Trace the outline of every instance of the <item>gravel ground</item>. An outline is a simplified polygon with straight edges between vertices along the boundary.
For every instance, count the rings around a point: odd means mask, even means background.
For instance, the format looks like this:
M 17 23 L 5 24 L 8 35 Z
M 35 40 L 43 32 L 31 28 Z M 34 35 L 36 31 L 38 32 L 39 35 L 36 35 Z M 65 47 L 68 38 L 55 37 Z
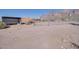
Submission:
M 0 48 L 3 49 L 72 49 L 79 48 L 78 46 L 79 44 L 79 26 L 69 25 L 71 24 L 66 24 L 60 23 L 62 24 L 58 23 L 59 24 L 52 23 L 54 24 L 46 25 L 45 24 L 42 26 L 37 24 L 35 25 L 13 25 L 9 28 L 5 29 L 1 29 L 0 32 Z

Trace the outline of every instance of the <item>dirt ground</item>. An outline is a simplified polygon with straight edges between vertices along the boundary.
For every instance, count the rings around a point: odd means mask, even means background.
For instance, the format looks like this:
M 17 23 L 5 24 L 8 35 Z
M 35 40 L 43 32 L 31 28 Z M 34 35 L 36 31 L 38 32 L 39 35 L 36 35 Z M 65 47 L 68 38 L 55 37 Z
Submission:
M 0 32 L 0 48 L 3 49 L 62 49 L 60 48 L 65 49 L 79 48 L 77 47 L 79 46 L 75 47 L 77 46 L 71 43 L 75 43 L 75 44 L 79 45 L 79 26 L 76 26 L 68 24 L 65 24 L 61 23 L 63 24 L 57 23 L 58 24 L 54 23 L 50 24 L 44 24 L 43 22 L 43 25 L 38 24 L 34 25 L 13 25 L 9 28 L 5 29 L 1 29 Z

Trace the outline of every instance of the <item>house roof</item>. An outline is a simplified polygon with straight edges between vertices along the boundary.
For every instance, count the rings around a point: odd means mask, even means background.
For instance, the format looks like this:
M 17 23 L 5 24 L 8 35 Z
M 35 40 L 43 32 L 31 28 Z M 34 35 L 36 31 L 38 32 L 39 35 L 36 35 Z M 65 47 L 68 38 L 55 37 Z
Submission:
M 17 17 L 7 16 L 2 16 L 2 18 L 10 18 L 17 19 L 21 19 L 21 17 Z

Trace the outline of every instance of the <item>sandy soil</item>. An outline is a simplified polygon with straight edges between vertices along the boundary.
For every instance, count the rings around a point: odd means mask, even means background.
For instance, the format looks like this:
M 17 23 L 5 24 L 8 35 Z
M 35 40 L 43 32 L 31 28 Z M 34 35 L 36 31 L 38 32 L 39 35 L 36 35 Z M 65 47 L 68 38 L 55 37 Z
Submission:
M 63 24 L 57 23 L 58 24 L 54 23 L 48 25 L 47 22 L 45 26 L 45 24 L 43 25 L 42 26 L 37 24 L 38 25 L 14 25 L 9 28 L 0 30 L 0 48 L 3 49 L 27 49 L 25 48 L 30 49 L 30 48 L 33 49 L 42 49 L 40 48 L 44 49 L 48 49 L 46 48 L 53 49 L 51 48 L 58 49 L 56 48 L 60 49 L 60 48 L 64 49 L 62 48 L 66 49 L 77 48 L 73 45 L 71 44 L 73 43 L 77 43 L 75 44 L 79 45 L 79 26 L 74 26 L 69 24 L 65 24 L 61 23 Z

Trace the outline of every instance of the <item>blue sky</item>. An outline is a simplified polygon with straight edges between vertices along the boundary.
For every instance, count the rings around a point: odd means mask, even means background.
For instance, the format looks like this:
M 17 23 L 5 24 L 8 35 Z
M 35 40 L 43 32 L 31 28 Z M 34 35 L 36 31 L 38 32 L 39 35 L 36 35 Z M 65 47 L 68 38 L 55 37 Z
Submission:
M 35 18 L 44 14 L 46 14 L 50 12 L 50 11 L 55 12 L 59 12 L 63 10 L 59 9 L 0 9 L 0 16 L 10 16 L 23 17 L 28 17 Z

